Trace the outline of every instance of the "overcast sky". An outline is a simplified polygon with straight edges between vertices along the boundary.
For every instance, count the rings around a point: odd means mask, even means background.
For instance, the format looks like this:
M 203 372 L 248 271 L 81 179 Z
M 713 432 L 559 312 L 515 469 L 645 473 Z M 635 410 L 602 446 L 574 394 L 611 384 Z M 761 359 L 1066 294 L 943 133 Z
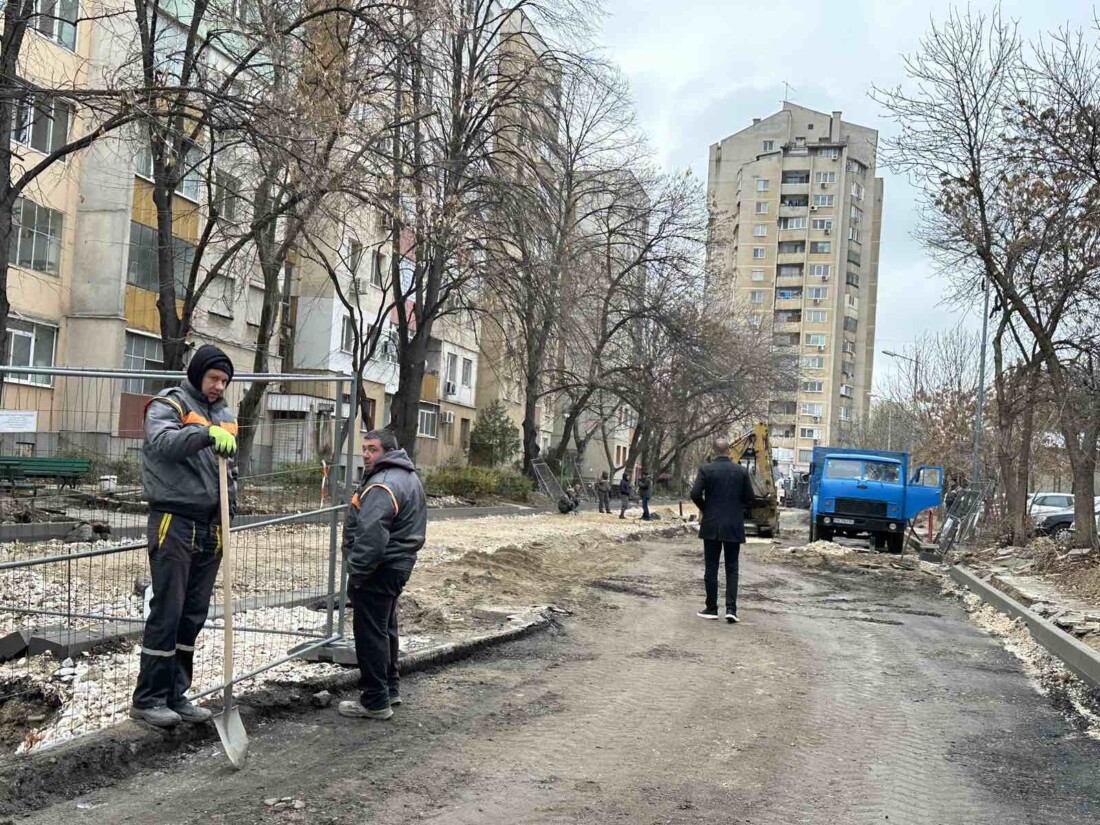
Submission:
M 952 4 L 939 0 L 921 3 L 892 0 L 851 0 L 845 3 L 808 0 L 688 0 L 605 0 L 607 13 L 602 36 L 609 55 L 629 76 L 642 124 L 661 162 L 668 168 L 691 168 L 705 181 L 708 146 L 781 108 L 786 80 L 792 87 L 789 100 L 822 112 L 842 110 L 844 119 L 891 134 L 892 125 L 868 96 L 871 84 L 890 87 L 904 80 L 901 54 L 914 51 L 932 16 L 941 21 Z M 916 193 L 907 181 L 880 167 L 879 174 L 885 178 L 884 220 L 880 263 L 876 350 L 902 348 L 925 330 L 979 324 L 979 312 L 960 313 L 941 306 L 942 292 L 921 249 L 911 236 L 916 220 Z M 1088 26 L 1094 9 L 1088 0 L 1007 0 L 1001 4 L 1007 17 L 1017 20 L 1025 37 L 1068 24 Z M 876 388 L 893 363 L 882 354 L 876 356 Z M 972 9 L 992 8 L 994 4 L 973 0 Z

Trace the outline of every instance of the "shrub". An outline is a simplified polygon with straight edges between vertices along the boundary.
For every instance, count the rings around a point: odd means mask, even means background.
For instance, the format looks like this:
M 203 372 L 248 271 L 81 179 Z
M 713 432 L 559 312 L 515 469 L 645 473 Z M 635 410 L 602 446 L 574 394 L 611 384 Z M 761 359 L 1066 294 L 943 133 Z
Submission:
M 486 408 L 480 411 L 471 433 L 469 451 L 471 464 L 489 467 L 495 467 L 510 460 L 520 449 L 521 445 L 518 428 L 508 415 L 501 400 L 496 400 Z
M 531 481 L 514 470 L 471 466 L 467 467 L 443 466 L 427 473 L 424 479 L 426 491 L 433 495 L 450 495 L 471 499 L 498 497 L 520 501 L 526 500 L 533 488 Z

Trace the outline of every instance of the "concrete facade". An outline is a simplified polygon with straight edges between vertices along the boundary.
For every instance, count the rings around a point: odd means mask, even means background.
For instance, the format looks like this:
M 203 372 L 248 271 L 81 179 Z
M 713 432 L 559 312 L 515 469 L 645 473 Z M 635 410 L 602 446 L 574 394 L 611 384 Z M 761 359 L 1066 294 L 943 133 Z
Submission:
M 883 181 L 875 177 L 878 131 L 844 121 L 840 112 L 821 113 L 787 102 L 781 110 L 710 146 L 707 198 L 711 216 L 708 250 L 708 291 L 735 312 L 747 313 L 751 323 L 770 326 L 788 378 L 771 401 L 772 442 L 783 474 L 807 470 L 813 446 L 835 443 L 843 430 L 869 411 L 872 382 Z

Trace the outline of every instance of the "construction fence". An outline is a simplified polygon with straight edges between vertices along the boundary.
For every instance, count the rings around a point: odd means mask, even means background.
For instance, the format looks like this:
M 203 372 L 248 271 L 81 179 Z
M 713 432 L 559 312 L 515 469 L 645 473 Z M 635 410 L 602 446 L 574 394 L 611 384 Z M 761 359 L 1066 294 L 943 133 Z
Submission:
M 0 412 L 0 754 L 43 747 L 126 719 L 139 665 L 140 640 L 151 594 L 146 540 L 148 509 L 143 501 L 140 456 L 145 405 L 154 393 L 184 378 L 177 373 L 4 368 L 3 408 Z M 239 419 L 238 512 L 233 526 L 234 570 L 222 570 L 195 654 L 193 698 L 202 698 L 222 690 L 222 576 L 232 575 L 234 591 L 234 682 L 256 683 L 275 668 L 287 669 L 296 657 L 343 635 L 343 572 L 337 547 L 350 483 L 356 477 L 354 414 L 347 377 L 278 374 L 238 376 L 230 385 L 226 400 Z M 242 403 L 256 411 L 242 419 Z

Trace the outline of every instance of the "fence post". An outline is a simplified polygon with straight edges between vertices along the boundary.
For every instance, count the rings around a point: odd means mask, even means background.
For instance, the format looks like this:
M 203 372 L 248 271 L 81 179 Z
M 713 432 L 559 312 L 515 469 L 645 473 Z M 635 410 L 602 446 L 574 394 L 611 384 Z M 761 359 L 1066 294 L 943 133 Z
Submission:
M 328 604 L 326 622 L 326 636 L 331 637 L 333 633 L 334 617 L 334 610 L 339 593 L 336 588 L 336 569 L 338 544 L 339 510 L 334 510 L 330 519 L 328 586 Z M 343 392 L 343 381 L 337 381 L 335 387 L 334 436 L 338 435 L 338 428 L 341 415 Z M 330 505 L 334 505 L 334 498 L 332 494 L 335 488 L 334 472 L 330 471 L 326 479 L 330 501 Z M 334 447 L 338 443 L 334 437 Z M 334 459 L 333 468 L 338 463 Z M 333 459 L 337 457 L 334 452 Z
M 346 465 L 344 483 L 344 498 L 346 506 L 350 506 L 350 502 L 355 488 L 353 473 L 355 449 L 354 426 L 356 419 L 357 400 L 359 388 L 355 383 L 359 378 L 353 376 L 349 382 L 349 401 L 346 422 Z M 346 565 L 341 563 L 341 572 L 338 633 L 344 635 L 346 623 L 346 596 L 347 570 Z

